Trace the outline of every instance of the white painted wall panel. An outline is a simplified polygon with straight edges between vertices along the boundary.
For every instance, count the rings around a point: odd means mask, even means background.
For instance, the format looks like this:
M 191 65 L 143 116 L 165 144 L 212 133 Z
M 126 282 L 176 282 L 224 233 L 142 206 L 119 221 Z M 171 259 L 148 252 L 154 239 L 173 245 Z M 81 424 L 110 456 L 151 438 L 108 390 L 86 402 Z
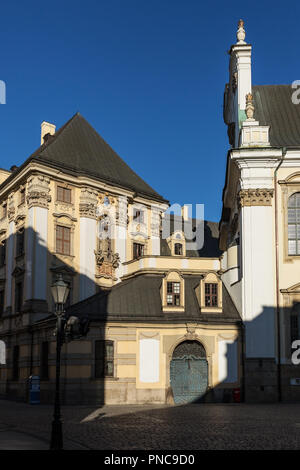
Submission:
M 275 357 L 275 312 L 274 308 L 275 302 L 275 265 L 273 226 L 272 210 L 272 206 L 251 206 L 249 207 L 243 207 L 243 234 L 242 238 L 243 248 L 243 318 L 246 328 L 246 357 Z
M 237 345 L 237 341 L 229 340 L 222 340 L 218 342 L 218 354 L 219 382 L 226 383 L 232 383 L 238 381 L 238 362 Z
M 152 338 L 144 338 L 140 340 L 140 381 L 146 383 L 155 383 L 159 382 L 159 340 Z

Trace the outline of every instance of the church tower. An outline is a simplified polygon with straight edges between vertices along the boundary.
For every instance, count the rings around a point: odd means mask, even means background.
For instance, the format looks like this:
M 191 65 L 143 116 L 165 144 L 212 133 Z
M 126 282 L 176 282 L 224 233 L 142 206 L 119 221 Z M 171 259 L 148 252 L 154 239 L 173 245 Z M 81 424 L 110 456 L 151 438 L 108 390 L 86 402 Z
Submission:
M 231 147 L 228 153 L 226 180 L 223 192 L 223 209 L 220 224 L 220 247 L 224 252 L 222 263 L 223 281 L 231 296 L 243 320 L 245 333 L 244 350 L 244 380 L 246 401 L 276 401 L 278 396 L 278 351 L 276 343 L 277 329 L 275 210 L 274 187 L 274 176 L 283 154 L 283 149 L 272 147 L 269 138 L 269 126 L 256 119 L 251 73 L 251 57 L 252 47 L 245 42 L 244 22 L 240 20 L 238 24 L 237 41 L 230 49 L 229 82 L 225 87 L 224 100 L 224 120 L 228 127 L 229 142 Z

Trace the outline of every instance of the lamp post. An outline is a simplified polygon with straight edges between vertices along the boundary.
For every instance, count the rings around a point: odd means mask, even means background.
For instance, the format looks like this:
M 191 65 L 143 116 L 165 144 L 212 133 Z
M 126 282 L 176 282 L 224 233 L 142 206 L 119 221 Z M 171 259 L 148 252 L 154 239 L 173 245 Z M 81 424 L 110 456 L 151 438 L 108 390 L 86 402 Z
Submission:
M 64 311 L 64 305 L 67 299 L 69 292 L 69 286 L 63 281 L 62 274 L 59 274 L 57 281 L 51 286 L 52 295 L 55 303 L 55 312 L 57 319 L 56 344 L 56 377 L 55 400 L 52 427 L 50 449 L 53 450 L 59 450 L 63 449 L 63 443 L 62 426 L 60 408 L 60 365 L 61 349 L 63 342 L 65 320 Z

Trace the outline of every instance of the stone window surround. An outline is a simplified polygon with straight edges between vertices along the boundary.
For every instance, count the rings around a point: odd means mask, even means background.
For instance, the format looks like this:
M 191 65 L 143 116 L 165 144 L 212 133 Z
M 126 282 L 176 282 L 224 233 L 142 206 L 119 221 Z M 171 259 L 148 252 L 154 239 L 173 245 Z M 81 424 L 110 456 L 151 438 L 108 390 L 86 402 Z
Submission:
M 172 270 L 166 273 L 162 283 L 161 294 L 162 304 L 162 308 L 164 312 L 183 312 L 185 308 L 185 289 L 184 280 L 181 274 L 178 270 Z M 167 304 L 167 282 L 173 282 L 180 283 L 180 306 L 170 305 Z
M 60 181 L 55 181 L 55 204 L 59 204 L 63 205 L 72 206 L 74 205 L 74 191 L 72 185 L 71 185 L 68 183 L 63 181 L 59 182 Z M 61 187 L 65 189 L 70 189 L 71 191 L 70 196 L 71 198 L 71 202 L 68 202 L 62 201 L 57 198 L 58 188 L 59 187 Z
M 91 380 L 94 381 L 106 382 L 107 381 L 113 381 L 118 380 L 117 373 L 117 363 L 116 359 L 117 355 L 117 343 L 116 339 L 106 334 L 103 334 L 91 341 L 92 345 L 92 355 L 91 368 L 92 366 L 91 373 Z M 96 377 L 95 376 L 95 344 L 97 340 L 107 341 L 111 341 L 113 344 L 113 376 L 105 376 L 100 378 Z
M 300 259 L 300 255 L 290 255 L 288 252 L 288 201 L 290 197 L 295 193 L 300 192 L 300 173 L 296 172 L 289 176 L 284 180 L 279 180 L 278 183 L 281 187 L 282 207 L 282 220 L 283 232 L 282 234 L 284 242 L 283 245 L 283 263 L 290 263 L 294 261 Z
M 208 312 L 206 313 L 214 312 L 218 313 L 222 312 L 222 282 L 218 275 L 213 271 L 209 271 L 204 274 L 200 282 L 198 287 L 196 289 L 196 295 L 200 306 L 201 312 Z M 218 306 L 205 306 L 205 283 L 214 283 L 218 284 L 217 296 Z
M 74 240 L 75 224 L 75 220 L 67 214 L 56 214 L 58 215 L 54 215 L 54 231 L 53 236 L 54 244 L 53 242 L 54 248 L 54 254 L 59 256 L 60 257 L 74 258 L 75 257 L 74 250 Z M 57 252 L 56 242 L 56 238 L 57 226 L 61 226 L 70 229 L 70 254 L 64 254 Z M 67 218 L 71 222 L 67 223 L 65 221 L 61 221 L 62 218 Z
M 176 230 L 169 238 L 168 236 L 167 242 L 169 246 L 171 253 L 172 256 L 176 256 L 177 257 L 181 256 L 185 257 L 186 255 L 186 242 L 185 237 L 183 232 Z M 175 254 L 175 244 L 176 244 L 179 243 L 182 245 L 182 255 L 179 255 Z M 181 238 L 176 238 L 179 236 Z

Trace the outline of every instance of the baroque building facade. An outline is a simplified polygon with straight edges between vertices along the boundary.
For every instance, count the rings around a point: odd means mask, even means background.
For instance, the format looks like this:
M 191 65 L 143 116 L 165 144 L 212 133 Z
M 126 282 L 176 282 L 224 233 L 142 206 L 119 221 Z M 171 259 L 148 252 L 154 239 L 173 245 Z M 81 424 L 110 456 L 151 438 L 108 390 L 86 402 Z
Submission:
M 84 316 L 90 318 L 90 330 L 86 338 L 63 345 L 62 376 L 63 397 L 67 403 L 107 403 L 182 402 L 199 398 L 207 400 L 232 400 L 232 390 L 240 385 L 240 318 L 221 282 L 217 223 L 203 223 L 204 245 L 198 247 L 186 238 L 188 231 L 195 237 L 198 225 L 188 217 L 187 207 L 182 209 L 182 216 L 167 215 L 168 202 L 132 171 L 80 114 L 76 115 L 55 133 L 55 125 L 43 122 L 41 132 L 41 147 L 20 166 L 8 172 L 3 170 L 0 191 L 2 214 L 0 222 L 1 250 L 1 306 L 0 335 L 5 353 L 0 375 L 1 395 L 27 400 L 29 376 L 38 374 L 41 379 L 41 398 L 43 402 L 52 401 L 55 378 L 55 317 L 50 287 L 60 274 L 69 285 L 70 291 L 66 307 L 68 316 Z M 185 393 L 181 381 L 183 372 L 192 382 Z M 201 388 L 189 371 L 201 373 Z M 228 374 L 227 347 L 233 361 Z
M 224 117 L 231 147 L 228 152 L 221 223 L 191 219 L 186 205 L 180 215 L 168 214 L 169 203 L 134 172 L 112 149 L 78 112 L 57 132 L 53 124 L 42 122 L 41 145 L 21 166 L 0 172 L 0 395 L 28 400 L 28 380 L 31 375 L 39 375 L 41 380 L 41 400 L 46 403 L 53 399 L 55 380 L 55 317 L 50 287 L 61 274 L 71 290 L 65 307 L 67 316 L 89 317 L 90 329 L 85 338 L 64 344 L 62 354 L 62 398 L 67 403 L 170 403 L 234 401 L 240 392 L 245 401 L 298 400 L 299 369 L 291 362 L 291 341 L 298 338 L 300 289 L 299 285 L 300 143 L 299 108 L 292 101 L 292 89 L 287 86 L 252 86 L 251 67 L 251 46 L 246 43 L 244 25 L 240 20 L 236 43 L 230 49 L 229 80 L 224 92 Z M 197 243 L 198 234 L 203 234 L 203 243 Z

